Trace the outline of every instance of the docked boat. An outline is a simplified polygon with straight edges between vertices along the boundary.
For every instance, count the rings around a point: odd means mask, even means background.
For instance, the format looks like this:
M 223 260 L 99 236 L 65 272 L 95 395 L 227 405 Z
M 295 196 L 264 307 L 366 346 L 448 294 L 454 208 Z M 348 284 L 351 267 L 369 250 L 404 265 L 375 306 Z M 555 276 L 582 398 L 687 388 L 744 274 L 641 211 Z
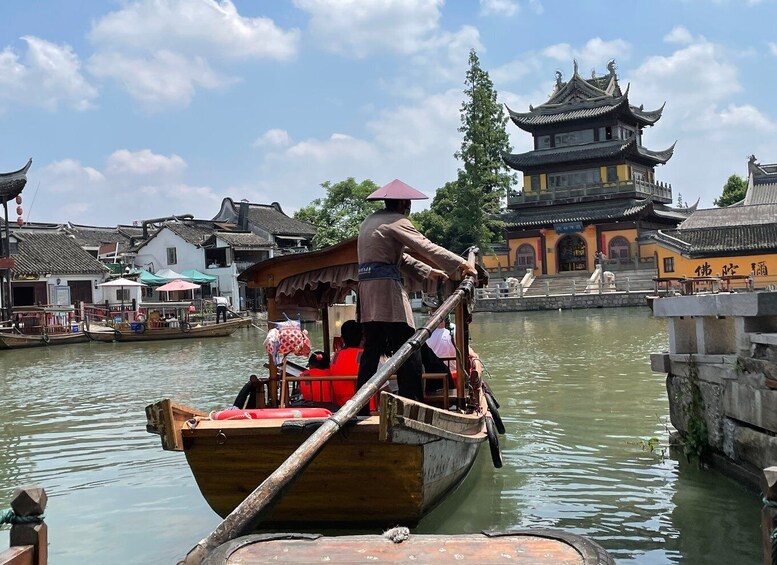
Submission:
M 217 337 L 227 337 L 237 330 L 251 325 L 251 318 L 236 316 L 221 323 L 201 320 L 198 316 L 191 316 L 188 310 L 190 302 L 164 302 L 162 303 L 143 303 L 138 309 L 137 313 L 131 313 L 132 321 L 119 318 L 101 323 L 88 323 L 84 331 L 89 340 L 107 342 L 128 342 Z
M 0 349 L 12 349 L 87 342 L 88 338 L 83 330 L 83 325 L 75 319 L 75 311 L 73 306 L 51 306 L 31 306 L 14 308 L 12 325 L 0 331 Z
M 320 408 L 280 406 L 286 390 L 293 382 L 323 380 L 327 377 L 291 376 L 287 362 L 279 363 L 269 355 L 267 387 L 268 408 L 227 415 L 200 411 L 166 399 L 146 407 L 148 432 L 160 434 L 163 449 L 182 451 L 203 496 L 215 512 L 230 521 L 257 493 L 273 491 L 277 476 L 291 481 L 288 466 L 310 455 L 312 461 L 294 472 L 293 484 L 282 488 L 283 495 L 262 514 L 262 526 L 373 526 L 413 525 L 456 488 L 467 475 L 482 444 L 490 444 L 495 464 L 501 465 L 497 434 L 489 406 L 496 406 L 480 379 L 482 368 L 478 358 L 458 354 L 456 388 L 429 395 L 422 403 L 382 391 L 381 387 L 412 352 L 418 348 L 447 315 L 455 310 L 457 351 L 469 351 L 468 307 L 476 282 L 469 276 L 455 289 L 423 328 L 395 353 L 362 388 L 334 414 Z M 357 287 L 358 276 L 355 238 L 322 251 L 278 257 L 255 265 L 240 277 L 250 286 L 264 288 L 269 321 L 281 319 L 284 313 L 293 312 L 296 304 L 316 305 L 322 312 L 325 350 L 331 350 L 329 308 Z M 361 407 L 378 395 L 379 403 L 370 416 L 355 417 Z M 356 380 L 356 376 L 330 378 Z M 424 375 L 428 378 L 439 378 L 443 375 Z

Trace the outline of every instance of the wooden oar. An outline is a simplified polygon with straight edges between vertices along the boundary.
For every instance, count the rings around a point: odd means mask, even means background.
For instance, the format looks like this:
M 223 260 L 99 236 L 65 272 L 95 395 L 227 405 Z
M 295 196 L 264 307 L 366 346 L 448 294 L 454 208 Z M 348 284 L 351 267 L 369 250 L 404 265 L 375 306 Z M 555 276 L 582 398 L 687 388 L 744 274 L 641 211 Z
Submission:
M 330 417 L 305 441 L 269 476 L 251 493 L 205 538 L 192 548 L 179 565 L 198 565 L 216 548 L 226 542 L 254 530 L 261 521 L 263 516 L 281 496 L 305 470 L 329 440 L 361 410 L 414 351 L 418 350 L 444 318 L 454 309 L 459 302 L 474 293 L 474 276 L 467 276 L 456 290 L 439 308 L 426 325 L 416 331 L 411 337 L 337 412 Z M 469 262 L 474 263 L 474 258 L 471 254 Z

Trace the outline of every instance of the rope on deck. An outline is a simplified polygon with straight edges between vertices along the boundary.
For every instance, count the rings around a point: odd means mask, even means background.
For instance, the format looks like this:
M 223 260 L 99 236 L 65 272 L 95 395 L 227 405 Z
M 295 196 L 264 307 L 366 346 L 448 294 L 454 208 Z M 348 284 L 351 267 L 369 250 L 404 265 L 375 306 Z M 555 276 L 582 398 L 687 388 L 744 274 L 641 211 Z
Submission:
M 405 527 L 394 527 L 384 532 L 383 537 L 388 539 L 394 543 L 401 543 L 409 538 L 409 528 Z
M 19 516 L 13 511 L 15 510 L 8 508 L 10 509 L 0 509 L 0 525 L 5 524 L 22 524 L 42 522 L 45 517 L 44 514 L 28 516 Z

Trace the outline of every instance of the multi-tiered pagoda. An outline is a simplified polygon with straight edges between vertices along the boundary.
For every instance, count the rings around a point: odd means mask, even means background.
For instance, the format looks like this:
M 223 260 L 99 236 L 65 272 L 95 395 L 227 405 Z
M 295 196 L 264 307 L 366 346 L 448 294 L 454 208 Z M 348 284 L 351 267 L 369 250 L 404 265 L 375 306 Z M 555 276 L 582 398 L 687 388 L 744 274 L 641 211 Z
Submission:
M 557 72 L 554 92 L 547 102 L 524 113 L 508 111 L 516 126 L 534 135 L 534 150 L 525 153 L 504 155 L 504 161 L 510 167 L 523 173 L 523 191 L 508 197 L 508 211 L 504 216 L 511 266 L 519 270 L 533 268 L 535 274 L 555 274 L 569 272 L 592 271 L 597 257 L 620 263 L 650 262 L 652 257 L 640 258 L 638 241 L 645 231 L 674 227 L 689 215 L 691 209 L 667 206 L 673 201 L 671 186 L 655 180 L 655 166 L 669 161 L 675 145 L 661 151 L 648 150 L 642 143 L 644 127 L 655 125 L 662 115 L 663 107 L 650 111 L 630 104 L 628 89 L 621 91 L 614 64 L 611 60 L 608 74 L 587 79 L 579 76 L 576 61 L 572 78 L 564 83 L 561 73 Z

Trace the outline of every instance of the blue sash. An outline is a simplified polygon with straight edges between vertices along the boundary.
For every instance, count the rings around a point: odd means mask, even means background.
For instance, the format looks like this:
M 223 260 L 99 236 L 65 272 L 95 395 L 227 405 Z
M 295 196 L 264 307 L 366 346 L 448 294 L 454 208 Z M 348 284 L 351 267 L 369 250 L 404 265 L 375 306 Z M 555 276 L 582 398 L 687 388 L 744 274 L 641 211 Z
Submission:
M 400 281 L 402 280 L 399 268 L 396 264 L 383 263 L 379 262 L 359 263 L 358 276 L 359 281 L 382 279 L 388 279 Z

